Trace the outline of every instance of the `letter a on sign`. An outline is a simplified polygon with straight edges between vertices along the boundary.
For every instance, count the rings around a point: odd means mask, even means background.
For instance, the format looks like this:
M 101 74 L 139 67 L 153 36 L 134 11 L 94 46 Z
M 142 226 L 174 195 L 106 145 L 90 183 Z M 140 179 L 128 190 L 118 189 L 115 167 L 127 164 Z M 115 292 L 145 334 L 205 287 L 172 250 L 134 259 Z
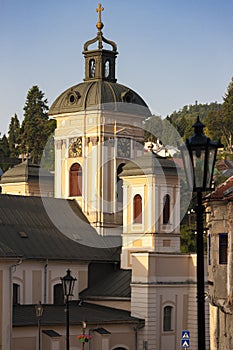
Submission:
M 183 339 L 181 343 L 183 349 L 187 349 L 190 348 L 190 340 L 186 339 L 188 340 Z
M 190 339 L 190 331 L 182 331 L 182 339 Z

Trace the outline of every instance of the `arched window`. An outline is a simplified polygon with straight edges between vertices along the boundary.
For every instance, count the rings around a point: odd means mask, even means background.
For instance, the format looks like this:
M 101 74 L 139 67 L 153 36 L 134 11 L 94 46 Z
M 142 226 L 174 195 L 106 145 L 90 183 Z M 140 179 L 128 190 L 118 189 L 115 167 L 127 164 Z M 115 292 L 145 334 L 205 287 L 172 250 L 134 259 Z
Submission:
M 63 288 L 61 283 L 54 285 L 53 290 L 53 300 L 55 305 L 63 305 L 64 303 L 64 299 Z
M 104 74 L 105 78 L 108 78 L 110 74 L 110 61 L 108 60 L 105 61 Z
M 82 168 L 80 164 L 76 163 L 72 165 L 70 169 L 70 196 L 81 196 L 82 194 Z
M 133 222 L 136 224 L 141 224 L 142 222 L 142 197 L 138 194 L 134 196 L 133 203 Z
M 13 284 L 13 305 L 21 304 L 20 303 L 20 286 L 18 284 L 14 283 Z
M 166 194 L 163 199 L 163 224 L 168 224 L 170 219 L 170 196 L 167 194 Z
M 89 76 L 90 78 L 94 78 L 95 76 L 95 72 L 96 68 L 95 61 L 96 60 L 92 59 L 89 61 Z
M 163 331 L 172 331 L 173 329 L 173 307 L 171 306 L 165 306 L 163 309 Z

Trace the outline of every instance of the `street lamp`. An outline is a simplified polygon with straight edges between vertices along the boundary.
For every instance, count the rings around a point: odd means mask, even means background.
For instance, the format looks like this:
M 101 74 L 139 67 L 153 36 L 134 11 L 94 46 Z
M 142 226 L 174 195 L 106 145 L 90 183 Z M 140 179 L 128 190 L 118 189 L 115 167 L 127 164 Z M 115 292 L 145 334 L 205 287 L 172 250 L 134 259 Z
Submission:
M 87 326 L 87 324 L 84 320 L 82 323 L 83 335 L 85 335 L 86 328 Z M 86 349 L 85 348 L 85 342 L 83 342 L 82 345 L 82 350 Z
M 63 277 L 60 278 L 62 283 L 63 289 L 63 293 L 65 298 L 66 308 L 66 350 L 69 350 L 69 297 L 73 295 L 73 291 L 75 282 L 77 279 L 71 276 L 71 272 L 69 268 L 67 271 L 67 274 Z
M 41 303 L 41 301 L 38 301 L 40 302 L 36 305 L 35 306 L 36 315 L 38 323 L 38 350 L 41 350 L 41 330 L 40 328 L 41 324 L 41 320 L 43 313 L 43 307 Z
M 197 269 L 196 273 L 197 277 L 197 311 L 198 333 L 198 350 L 205 350 L 205 305 L 204 282 L 204 254 L 203 231 L 204 231 L 203 224 L 204 207 L 202 203 L 202 193 L 208 191 L 212 191 L 212 180 L 217 151 L 221 145 L 220 141 L 217 143 L 212 141 L 204 135 L 203 131 L 204 125 L 198 117 L 196 123 L 193 125 L 194 129 L 194 135 L 185 141 L 187 142 L 180 147 L 182 155 L 187 181 L 190 189 L 197 193 L 197 203 L 195 211 L 196 213 L 196 229 L 197 233 L 196 238 L 197 260 Z

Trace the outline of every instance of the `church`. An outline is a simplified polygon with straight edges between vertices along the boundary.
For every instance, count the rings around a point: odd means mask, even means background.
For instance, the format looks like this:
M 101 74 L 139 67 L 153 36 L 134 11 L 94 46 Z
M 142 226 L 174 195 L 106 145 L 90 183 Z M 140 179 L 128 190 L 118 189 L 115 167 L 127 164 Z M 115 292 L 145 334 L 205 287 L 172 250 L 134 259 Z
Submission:
M 152 150 L 144 153 L 144 134 L 143 121 L 152 114 L 145 101 L 132 89 L 117 82 L 116 71 L 117 44 L 103 36 L 102 7 L 99 3 L 97 10 L 98 16 L 96 37 L 86 42 L 83 49 L 85 68 L 83 81 L 61 93 L 51 106 L 49 113 L 57 122 L 54 138 L 55 150 L 54 198 L 46 196 L 41 182 L 41 196 L 14 192 L 8 176 L 4 177 L 4 192 L 0 199 L 0 350 L 60 350 L 65 348 L 66 334 L 66 319 L 61 279 L 69 268 L 73 277 L 77 279 L 70 305 L 70 350 L 86 349 L 105 350 L 178 350 L 182 345 L 182 331 L 187 330 L 191 337 L 185 342 L 190 343 L 193 350 L 197 349 L 196 272 L 196 254 L 180 254 L 180 170 L 172 159 L 156 155 Z M 40 319 L 36 317 L 35 306 L 40 300 L 43 307 L 43 313 Z M 79 336 L 84 333 L 90 336 L 88 342 L 81 344 Z

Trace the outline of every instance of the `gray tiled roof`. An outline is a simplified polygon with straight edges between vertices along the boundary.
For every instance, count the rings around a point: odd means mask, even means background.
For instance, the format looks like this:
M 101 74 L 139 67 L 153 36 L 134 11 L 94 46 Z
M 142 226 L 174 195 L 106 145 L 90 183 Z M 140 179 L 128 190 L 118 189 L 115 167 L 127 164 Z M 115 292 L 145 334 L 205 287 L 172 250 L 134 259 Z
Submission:
M 138 323 L 143 321 L 141 319 L 130 316 L 130 312 L 123 310 L 87 303 L 83 303 L 79 307 L 79 303 L 74 301 L 75 302 L 70 302 L 70 325 L 81 324 L 84 319 L 88 324 L 95 324 L 102 325 L 110 323 Z M 37 320 L 35 310 L 35 305 L 18 305 L 13 307 L 13 326 L 37 326 Z M 66 320 L 65 305 L 43 305 L 44 310 L 43 315 L 41 321 L 41 325 L 45 326 L 66 325 Z
M 176 167 L 176 163 L 172 160 L 167 158 L 161 157 L 153 152 L 145 152 L 143 156 L 141 157 L 136 158 L 132 161 L 130 161 L 123 167 L 123 171 L 121 172 L 120 176 L 133 176 L 137 175 L 156 174 L 164 174 L 168 175 L 171 174 L 175 175 L 178 171 L 178 167 Z
M 120 298 L 124 298 L 129 299 L 131 296 L 131 291 L 130 287 L 131 279 L 131 270 L 119 270 L 110 273 L 106 276 L 102 276 L 98 283 L 91 286 L 80 293 L 80 298 L 86 299 L 86 300 L 90 299 L 109 298 L 107 299 Z
M 53 181 L 53 175 L 48 171 L 46 169 L 40 168 L 40 166 L 36 164 L 32 164 L 31 160 L 28 159 L 23 162 L 14 166 L 14 167 L 10 168 L 3 174 L 1 178 L 0 183 L 5 183 L 26 182 L 30 179 L 35 178 L 39 178 L 39 175 L 41 180 L 45 177 L 50 180 Z
M 0 255 L 5 257 L 10 254 L 20 256 L 27 259 L 38 259 L 43 258 L 57 260 L 68 260 L 72 259 L 90 261 L 92 260 L 119 261 L 119 247 L 108 247 L 103 237 L 99 236 L 90 224 L 75 201 L 50 198 L 30 197 L 7 195 L 0 195 Z

